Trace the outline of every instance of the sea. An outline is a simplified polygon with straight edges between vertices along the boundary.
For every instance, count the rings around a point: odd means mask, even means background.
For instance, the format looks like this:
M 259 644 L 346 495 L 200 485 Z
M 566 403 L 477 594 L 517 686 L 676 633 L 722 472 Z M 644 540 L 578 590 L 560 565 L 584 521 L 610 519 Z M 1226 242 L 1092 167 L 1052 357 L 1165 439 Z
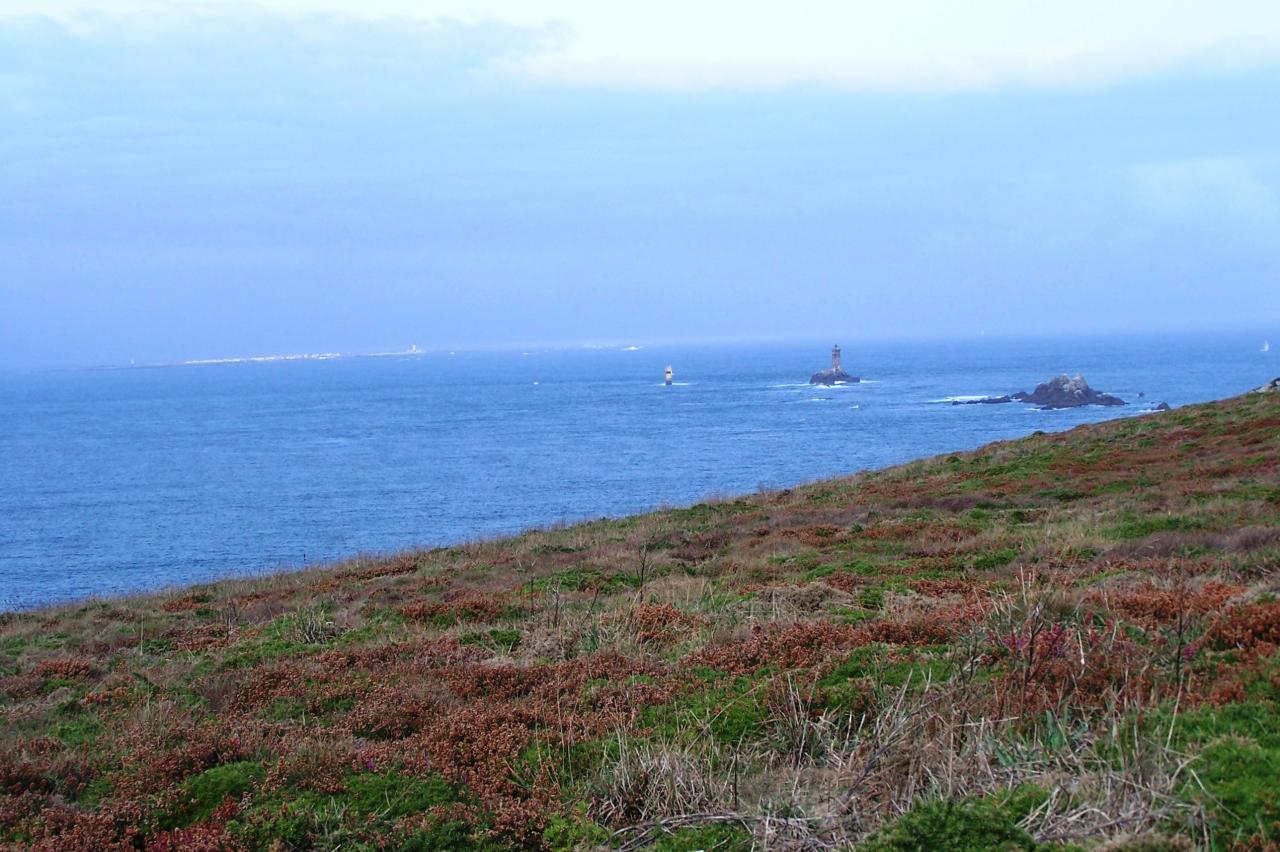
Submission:
M 865 381 L 837 387 L 810 387 L 808 376 L 829 365 L 831 343 L 631 346 L 247 359 L 159 367 L 0 372 L 0 610 L 22 609 L 309 566 L 353 556 L 451 544 L 592 518 L 612 517 L 838 476 L 1010 438 L 1119 417 L 1145 416 L 1160 401 L 1175 407 L 1239 394 L 1280 375 L 1280 363 L 1255 334 L 1172 334 L 1145 336 L 843 344 L 843 365 Z M 1082 373 L 1094 388 L 1124 398 L 1126 407 L 1041 411 L 1026 405 L 951 405 L 952 401 L 1024 390 L 1063 372 Z M 675 374 L 671 387 L 662 382 L 667 364 Z

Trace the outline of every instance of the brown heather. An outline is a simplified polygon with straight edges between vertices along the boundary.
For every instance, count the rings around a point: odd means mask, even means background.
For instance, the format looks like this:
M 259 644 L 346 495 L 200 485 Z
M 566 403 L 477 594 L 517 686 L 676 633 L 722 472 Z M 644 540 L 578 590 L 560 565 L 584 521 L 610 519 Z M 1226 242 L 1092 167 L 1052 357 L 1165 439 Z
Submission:
M 804 487 L 440 549 L 153 595 L 0 615 L 0 847 L 56 850 L 151 849 L 722 848 L 1032 848 L 1031 843 L 1105 849 L 1280 849 L 1280 600 L 1280 399 L 1254 395 L 1010 442 Z

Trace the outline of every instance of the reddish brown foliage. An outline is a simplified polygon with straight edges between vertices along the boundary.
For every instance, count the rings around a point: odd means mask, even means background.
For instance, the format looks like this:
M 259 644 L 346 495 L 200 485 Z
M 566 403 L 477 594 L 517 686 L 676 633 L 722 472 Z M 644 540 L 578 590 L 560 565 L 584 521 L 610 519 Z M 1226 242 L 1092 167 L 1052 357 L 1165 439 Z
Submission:
M 672 558 L 685 562 L 696 563 L 710 558 L 732 541 L 728 533 L 718 531 L 699 534 L 671 551 Z
M 147 852 L 236 852 L 244 848 L 222 825 L 201 824 L 188 828 L 161 832 L 154 836 L 146 845 Z
M 34 670 L 34 674 L 38 677 L 46 679 L 56 678 L 70 680 L 80 680 L 90 677 L 98 673 L 93 661 L 79 657 L 65 657 L 44 660 L 38 663 Z
M 385 562 L 364 568 L 354 573 L 362 579 L 371 579 L 392 576 L 398 576 L 416 572 L 420 567 L 417 559 L 412 556 L 407 555 L 393 558 Z
M 960 578 L 951 578 L 947 579 L 924 579 L 912 580 L 907 583 L 909 587 L 920 594 L 937 597 L 952 595 L 987 594 L 986 590 L 974 581 Z
M 888 520 L 873 524 L 859 532 L 853 537 L 872 541 L 909 539 L 913 538 L 928 525 L 928 521 L 914 520 Z
M 118 803 L 102 808 L 97 812 L 89 812 L 61 803 L 52 803 L 33 818 L 22 825 L 30 837 L 29 849 L 45 852 L 99 852 L 103 850 L 135 850 L 143 847 L 143 831 L 141 827 L 145 818 L 145 808 L 139 803 Z
M 642 604 L 632 608 L 622 618 L 633 629 L 635 638 L 642 643 L 664 646 L 687 634 L 706 621 L 685 613 L 668 604 Z
M 946 605 L 904 621 L 880 620 L 867 625 L 867 630 L 874 641 L 907 646 L 917 646 L 946 643 L 981 623 L 992 607 L 988 598 L 972 595 L 960 602 Z
M 464 593 L 456 598 L 439 602 L 422 601 L 406 604 L 399 609 L 406 618 L 422 621 L 443 623 L 466 622 L 486 622 L 493 621 L 510 612 L 510 607 L 497 596 L 483 593 Z
M 44 678 L 37 676 L 32 670 L 15 675 L 0 677 L 0 694 L 14 701 L 21 701 L 40 695 L 44 684 Z
M 536 687 L 555 677 L 555 670 L 545 666 L 524 668 L 511 665 L 494 666 L 479 664 L 461 664 L 447 667 L 440 671 L 439 675 L 456 697 L 466 700 L 480 698 L 510 700 L 526 696 Z
M 345 789 L 344 778 L 351 772 L 376 768 L 358 744 L 334 739 L 332 733 L 322 734 L 289 732 L 281 737 L 279 744 L 280 758 L 268 772 L 264 787 L 269 788 L 288 786 L 332 794 L 340 793 Z
M 175 613 L 190 611 L 202 606 L 208 605 L 206 596 L 193 593 L 188 593 L 164 601 L 161 605 L 161 609 L 166 612 Z
M 1271 654 L 1280 642 L 1280 600 L 1267 603 L 1256 604 L 1235 608 L 1227 617 L 1212 628 L 1210 632 L 1211 639 L 1216 646 L 1222 648 L 1234 648 L 1250 654 Z
M 1234 664 L 1216 666 L 1208 673 L 1192 673 L 1185 693 L 1189 705 L 1208 704 L 1219 706 L 1231 703 L 1245 703 L 1248 699 L 1247 689 L 1249 685 L 1268 681 L 1273 690 L 1280 690 L 1280 674 L 1276 673 L 1271 657 L 1250 656 L 1246 659 Z
M 40 767 L 28 759 L 19 756 L 12 748 L 6 753 L 0 752 L 0 792 L 12 795 L 28 792 L 39 793 L 52 791 L 52 784 Z
M 822 582 L 835 589 L 849 593 L 853 593 L 872 582 L 869 578 L 849 572 L 837 572 L 822 578 Z
M 841 539 L 840 528 L 830 524 L 815 524 L 810 526 L 782 529 L 778 534 L 785 538 L 794 539 L 808 546 L 818 546 L 829 545 Z
M 1012 711 L 1020 715 L 1035 715 L 1049 710 L 1058 711 L 1065 705 L 1080 707 L 1100 707 L 1112 703 L 1121 708 L 1140 705 L 1149 698 L 1151 687 L 1149 654 L 1122 635 L 1115 625 L 1098 628 L 1031 620 L 1003 635 L 989 635 L 989 661 L 999 664 L 1003 671 L 993 680 L 995 691 L 994 715 L 1002 716 Z
M 928 618 L 921 618 L 909 622 L 879 621 L 868 626 L 867 630 L 872 641 L 908 646 L 919 646 L 942 643 L 951 639 L 956 634 L 956 625 Z
M 180 715 L 176 711 L 151 718 L 140 718 L 125 724 L 110 743 L 120 762 L 120 771 L 113 776 L 113 793 L 123 797 L 136 798 L 150 796 L 172 788 L 178 782 L 213 766 L 250 758 L 252 750 L 245 738 L 252 732 L 242 721 L 232 718 L 204 718 Z
M 1097 591 L 1087 597 L 1091 603 L 1107 606 L 1135 622 L 1150 624 L 1167 624 L 1189 615 L 1199 616 L 1221 610 L 1226 602 L 1245 591 L 1241 586 L 1213 581 L 1193 590 L 1185 587 L 1161 588 L 1150 582 L 1135 589 L 1116 592 Z
M 183 630 L 175 631 L 167 635 L 178 649 L 185 651 L 206 651 L 227 646 L 234 640 L 234 634 L 221 624 L 207 624 Z
M 388 673 L 406 670 L 420 672 L 435 666 L 458 662 L 475 661 L 484 657 L 484 653 L 472 647 L 462 646 L 454 636 L 439 636 L 370 647 L 325 651 L 313 658 L 323 677 L 330 679 L 348 677 L 353 669 L 364 670 L 374 673 Z
M 418 736 L 414 744 L 422 748 L 430 762 L 423 769 L 433 769 L 453 781 L 465 784 L 483 799 L 514 793 L 509 767 L 528 741 L 531 728 L 541 721 L 537 713 L 520 707 L 476 703 L 462 706 L 446 716 L 439 717 Z
M 341 728 L 355 735 L 381 740 L 387 739 L 396 740 L 410 736 L 419 731 L 446 707 L 437 697 L 408 694 L 398 685 L 383 684 L 366 691 L 359 703 L 338 721 Z
M 780 627 L 771 624 L 765 628 L 755 627 L 748 639 L 708 646 L 685 658 L 682 664 L 687 667 L 706 666 L 735 674 L 750 674 L 769 664 L 774 664 L 783 670 L 813 665 L 821 660 L 832 651 L 849 649 L 872 641 L 867 629 L 827 622 L 799 622 Z

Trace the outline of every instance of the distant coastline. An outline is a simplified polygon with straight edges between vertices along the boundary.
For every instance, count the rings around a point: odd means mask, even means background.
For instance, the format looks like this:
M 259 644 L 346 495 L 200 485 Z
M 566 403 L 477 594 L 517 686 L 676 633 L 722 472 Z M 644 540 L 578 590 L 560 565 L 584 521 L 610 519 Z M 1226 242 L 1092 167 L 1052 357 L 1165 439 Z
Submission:
M 428 353 L 416 347 L 407 350 L 354 353 L 332 352 L 237 356 L 139 364 L 135 363 L 97 366 L 81 369 L 100 370 L 160 369 L 193 366 L 217 366 L 239 364 L 252 364 L 309 361 L 324 361 L 344 359 L 421 356 Z

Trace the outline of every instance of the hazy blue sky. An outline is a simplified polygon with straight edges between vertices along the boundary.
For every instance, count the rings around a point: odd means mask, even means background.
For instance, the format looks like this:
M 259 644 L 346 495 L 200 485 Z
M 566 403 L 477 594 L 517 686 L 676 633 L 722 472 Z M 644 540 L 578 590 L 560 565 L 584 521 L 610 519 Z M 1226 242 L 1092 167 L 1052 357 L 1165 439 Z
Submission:
M 1280 330 L 1280 2 L 1018 2 L 787 3 L 614 3 L 548 0 L 211 3 L 6 0 L 0 8 L 0 365 L 82 364 L 333 350 L 688 338 L 924 336 L 1244 327 Z

